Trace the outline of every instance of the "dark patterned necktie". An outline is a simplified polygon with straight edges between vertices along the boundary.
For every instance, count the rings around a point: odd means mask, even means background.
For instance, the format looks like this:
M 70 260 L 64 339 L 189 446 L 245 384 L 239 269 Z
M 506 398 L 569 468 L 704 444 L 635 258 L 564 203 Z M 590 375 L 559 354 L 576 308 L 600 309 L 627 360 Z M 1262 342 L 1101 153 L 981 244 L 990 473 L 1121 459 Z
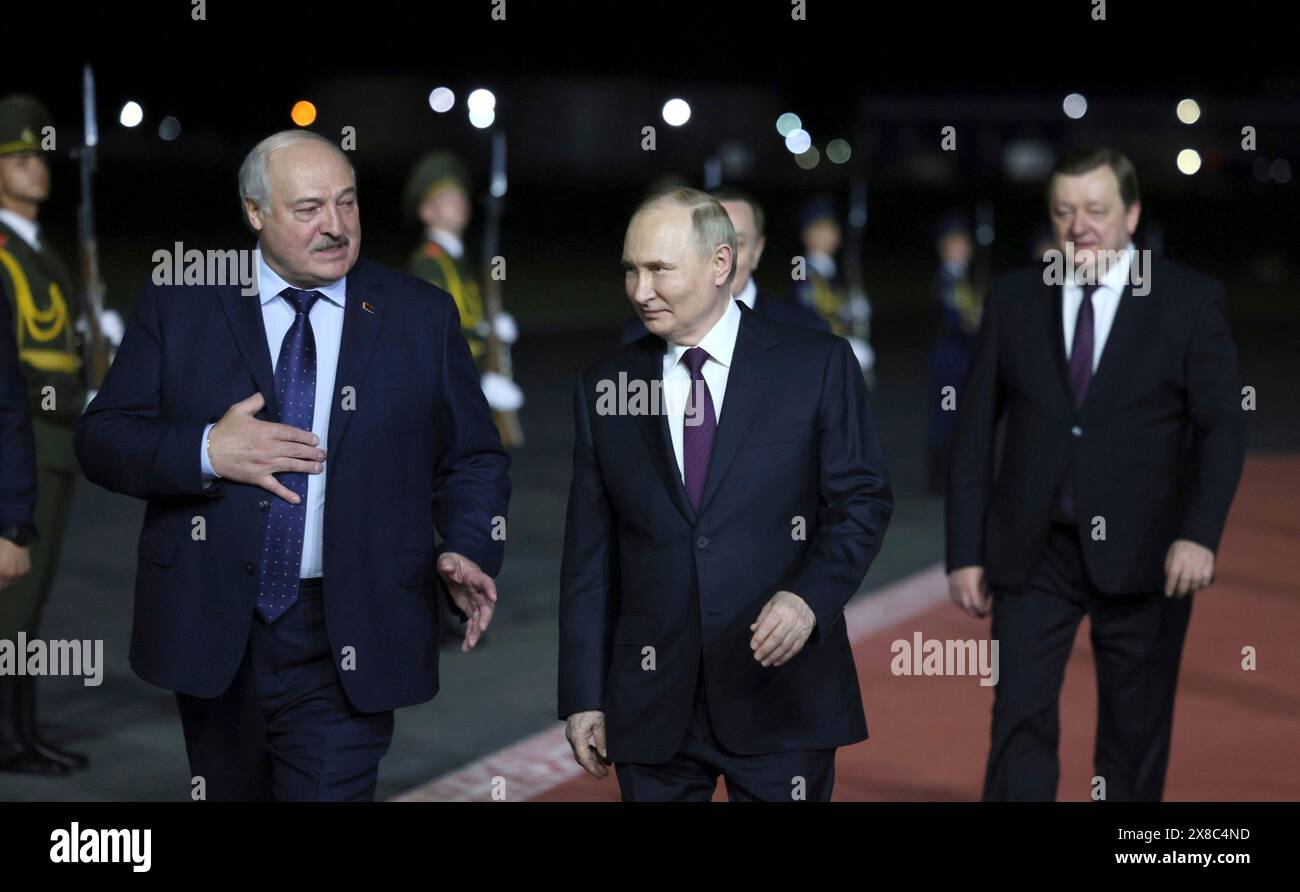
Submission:
M 693 508 L 698 509 L 702 498 L 717 426 L 716 415 L 710 391 L 701 371 L 709 356 L 702 348 L 692 347 L 684 353 L 682 360 L 690 371 L 691 381 L 683 423 L 683 467 L 685 488 Z
M 1098 286 L 1094 284 L 1082 286 L 1082 297 L 1074 329 L 1070 363 L 1070 380 L 1076 407 L 1083 403 L 1093 374 L 1093 360 L 1095 349 L 1095 327 L 1093 301 L 1093 295 Z
M 1095 329 L 1093 295 L 1098 286 L 1094 284 L 1082 285 L 1082 297 L 1074 329 L 1069 368 L 1069 377 L 1076 408 L 1083 404 L 1093 373 L 1093 360 L 1095 344 Z M 1076 518 L 1074 502 L 1074 463 L 1072 459 L 1062 487 L 1059 507 L 1066 518 L 1073 522 Z
M 281 484 L 298 495 L 301 500 L 296 506 L 278 497 L 272 499 L 265 534 L 261 564 L 260 585 L 255 609 L 271 624 L 297 601 L 305 524 L 308 474 L 300 472 L 282 472 L 275 475 Z M 320 296 L 318 292 L 287 288 L 280 293 L 295 309 L 296 315 L 283 340 L 274 376 L 276 395 L 281 408 L 281 423 L 304 430 L 312 430 L 316 383 L 316 350 L 309 316 L 312 306 Z

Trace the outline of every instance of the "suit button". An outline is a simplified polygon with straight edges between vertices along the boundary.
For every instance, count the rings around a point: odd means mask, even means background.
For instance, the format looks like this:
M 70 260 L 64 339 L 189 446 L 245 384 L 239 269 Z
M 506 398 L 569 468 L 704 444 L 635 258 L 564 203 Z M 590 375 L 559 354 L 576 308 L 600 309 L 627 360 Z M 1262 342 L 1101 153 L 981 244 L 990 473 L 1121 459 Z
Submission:
M 269 500 L 263 500 L 259 501 L 258 506 L 258 511 L 267 511 L 269 508 Z
M 703 536 L 697 537 L 696 543 L 697 547 L 703 549 L 708 547 L 709 543 L 709 539 Z
M 1078 438 L 1082 436 L 1083 431 L 1081 427 L 1076 425 L 1071 428 L 1071 435 L 1076 438 Z
M 245 571 L 250 575 L 254 573 L 256 569 L 256 565 L 251 562 L 246 562 L 244 566 Z

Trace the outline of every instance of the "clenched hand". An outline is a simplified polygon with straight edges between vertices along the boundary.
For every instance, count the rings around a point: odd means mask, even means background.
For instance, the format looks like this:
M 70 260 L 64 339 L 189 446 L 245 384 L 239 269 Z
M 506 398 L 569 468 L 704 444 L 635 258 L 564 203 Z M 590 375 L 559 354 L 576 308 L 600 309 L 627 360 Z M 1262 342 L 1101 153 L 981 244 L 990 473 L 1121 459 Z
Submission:
M 816 623 L 816 616 L 804 600 L 792 592 L 778 591 L 764 606 L 755 622 L 749 627 L 753 633 L 750 644 L 755 659 L 765 667 L 783 665 L 799 653 L 810 636 Z

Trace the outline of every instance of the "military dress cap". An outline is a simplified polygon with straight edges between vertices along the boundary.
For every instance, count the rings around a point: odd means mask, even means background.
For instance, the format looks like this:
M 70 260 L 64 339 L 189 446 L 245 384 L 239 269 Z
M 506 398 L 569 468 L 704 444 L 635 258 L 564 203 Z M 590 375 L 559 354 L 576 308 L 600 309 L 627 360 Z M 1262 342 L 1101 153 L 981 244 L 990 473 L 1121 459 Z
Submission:
M 942 216 L 938 221 L 934 230 L 934 234 L 936 241 L 940 240 L 953 233 L 963 233 L 970 235 L 971 231 L 970 218 L 964 211 L 954 210 Z
M 423 200 L 447 185 L 458 185 L 468 196 L 471 192 L 471 181 L 468 169 L 461 160 L 451 153 L 443 151 L 427 154 L 419 161 L 412 171 L 403 194 L 403 211 L 410 218 L 418 217 L 419 207 Z
M 799 231 L 801 232 L 816 222 L 827 219 L 834 221 L 838 221 L 835 205 L 830 195 L 820 194 L 809 198 L 800 208 L 796 217 L 796 223 Z
M 46 107 L 34 97 L 26 94 L 12 94 L 0 100 L 0 155 L 41 150 L 42 128 L 52 124 L 52 117 Z

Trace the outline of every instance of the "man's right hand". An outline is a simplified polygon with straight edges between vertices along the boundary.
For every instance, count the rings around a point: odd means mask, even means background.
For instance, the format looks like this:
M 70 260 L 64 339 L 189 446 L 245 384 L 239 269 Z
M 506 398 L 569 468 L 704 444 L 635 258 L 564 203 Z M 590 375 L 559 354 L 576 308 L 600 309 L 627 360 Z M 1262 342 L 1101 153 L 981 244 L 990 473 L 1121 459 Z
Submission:
M 288 425 L 257 420 L 253 416 L 266 404 L 260 392 L 255 392 L 252 396 L 232 405 L 210 431 L 208 457 L 213 469 L 220 477 L 238 482 L 258 485 L 293 504 L 301 502 L 299 496 L 280 483 L 273 475 L 280 472 L 321 473 L 326 451 L 316 447 L 320 439 L 311 432 Z
M 576 761 L 592 776 L 601 779 L 608 776 L 608 761 L 605 736 L 605 719 L 603 711 L 594 710 L 574 713 L 567 717 L 565 732 Z M 594 743 L 594 750 L 589 742 Z
M 30 549 L 4 538 L 0 538 L 0 591 L 16 582 L 30 570 Z
M 990 613 L 991 600 L 983 566 L 969 566 L 956 569 L 948 574 L 949 595 L 951 599 L 973 617 L 981 619 Z

